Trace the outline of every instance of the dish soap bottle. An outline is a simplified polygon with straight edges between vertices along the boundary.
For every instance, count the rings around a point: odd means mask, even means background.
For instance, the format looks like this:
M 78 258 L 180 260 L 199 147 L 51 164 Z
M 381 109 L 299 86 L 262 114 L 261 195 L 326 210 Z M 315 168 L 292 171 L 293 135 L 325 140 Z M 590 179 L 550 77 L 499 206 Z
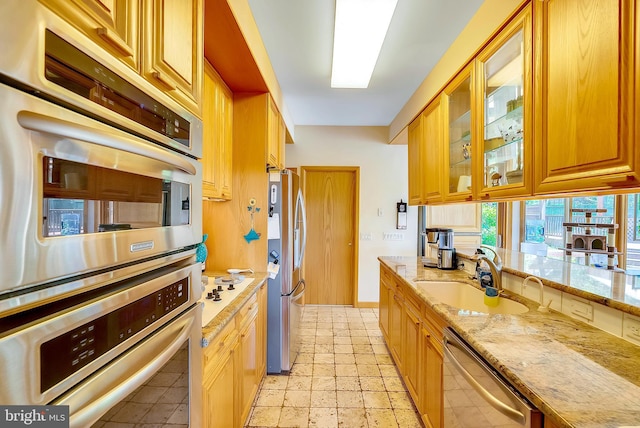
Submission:
M 487 286 L 485 289 L 484 301 L 485 305 L 489 306 L 490 307 L 494 307 L 498 306 L 499 302 L 498 290 L 495 288 L 491 286 Z

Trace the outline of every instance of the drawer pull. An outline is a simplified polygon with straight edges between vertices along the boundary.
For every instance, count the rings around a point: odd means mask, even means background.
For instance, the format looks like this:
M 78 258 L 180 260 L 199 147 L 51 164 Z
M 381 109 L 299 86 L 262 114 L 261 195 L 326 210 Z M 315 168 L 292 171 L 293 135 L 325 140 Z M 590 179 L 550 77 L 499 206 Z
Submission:
M 602 182 L 607 186 L 612 187 L 625 187 L 633 185 L 639 182 L 633 174 L 617 174 L 619 175 L 614 175 L 602 178 Z
M 128 57 L 133 57 L 134 53 L 131 47 L 124 42 L 118 35 L 108 28 L 104 27 L 100 27 L 96 29 L 98 35 L 108 43 L 122 54 Z
M 176 85 L 164 75 L 164 74 L 157 71 L 154 71 L 152 74 L 153 77 L 164 85 L 167 89 L 171 90 L 175 90 L 176 89 Z

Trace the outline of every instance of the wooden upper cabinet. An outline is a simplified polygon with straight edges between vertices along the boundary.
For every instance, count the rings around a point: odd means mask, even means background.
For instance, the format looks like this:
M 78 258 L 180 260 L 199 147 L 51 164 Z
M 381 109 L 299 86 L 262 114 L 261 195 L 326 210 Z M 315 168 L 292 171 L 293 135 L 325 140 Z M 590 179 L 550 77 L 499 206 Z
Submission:
M 129 66 L 194 114 L 200 117 L 203 68 L 203 0 L 39 0 L 55 13 L 63 18 L 112 55 Z
M 475 99 L 478 116 L 475 138 L 479 148 L 478 155 L 474 157 L 476 176 L 475 181 L 479 190 L 478 199 L 527 196 L 532 195 L 533 163 L 533 138 L 532 105 L 533 97 L 532 62 L 533 58 L 532 43 L 531 6 L 529 5 L 516 16 L 509 23 L 480 53 L 476 58 L 476 80 L 477 95 Z
M 269 166 L 281 169 L 281 164 L 280 155 L 282 150 L 281 145 L 284 141 L 281 142 L 280 135 L 281 130 L 280 125 L 281 117 L 280 119 L 280 114 L 273 99 L 269 95 L 268 99 L 267 136 L 267 162 Z
M 441 105 L 441 96 L 439 96 L 424 110 L 421 116 L 423 117 L 422 123 L 424 139 L 421 153 L 423 172 L 423 197 L 426 203 L 438 202 L 442 201 L 442 188 L 443 182 L 442 175 L 444 159 L 442 155 L 444 142 L 444 125 Z
M 201 82 L 203 71 L 203 11 L 202 0 L 144 0 L 142 47 L 143 52 L 142 73 L 145 78 L 167 93 L 190 110 L 199 115 L 202 86 Z
M 424 192 L 424 180 L 422 175 L 424 171 L 422 150 L 424 143 L 423 115 L 421 114 L 408 125 L 408 201 L 409 205 L 423 205 L 425 202 L 423 194 Z
M 232 150 L 233 104 L 233 95 L 222 79 L 209 63 L 205 61 L 205 68 L 203 88 L 202 112 L 203 124 L 203 153 L 202 157 L 203 169 L 203 197 L 218 200 L 229 200 L 232 196 Z
M 278 165 L 280 170 L 285 168 L 285 158 L 286 136 L 287 132 L 286 125 L 281 115 L 278 123 L 279 127 L 278 140 L 278 151 L 279 155 L 278 157 L 279 161 Z
M 639 157 L 634 128 L 639 121 L 634 114 L 634 57 L 634 25 L 637 21 L 637 2 L 625 0 L 594 1 L 590 0 L 547 0 L 533 2 L 534 8 L 536 89 L 535 94 L 535 192 L 549 194 L 563 192 L 591 190 L 608 190 L 625 187 L 637 187 L 639 183 Z
M 46 6 L 73 25 L 93 41 L 126 64 L 138 72 L 140 63 L 139 44 L 139 1 L 135 0 L 39 0 Z
M 475 185 L 472 157 L 476 156 L 477 148 L 471 131 L 475 128 L 475 121 L 476 109 L 473 101 L 475 96 L 474 83 L 474 63 L 470 62 L 449 84 L 443 91 L 442 104 L 445 116 L 444 137 L 444 201 L 458 201 L 471 200 Z

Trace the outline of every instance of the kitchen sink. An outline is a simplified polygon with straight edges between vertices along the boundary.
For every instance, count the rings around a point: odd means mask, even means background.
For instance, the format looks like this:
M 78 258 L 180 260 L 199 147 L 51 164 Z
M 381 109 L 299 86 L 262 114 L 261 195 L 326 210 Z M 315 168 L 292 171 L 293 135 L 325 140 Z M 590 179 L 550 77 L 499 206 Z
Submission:
M 459 309 L 492 314 L 521 314 L 529 311 L 528 307 L 518 302 L 503 297 L 499 297 L 498 304 L 490 307 L 484 304 L 484 292 L 467 283 L 451 281 L 434 281 L 414 280 L 418 289 L 431 296 L 438 301 Z

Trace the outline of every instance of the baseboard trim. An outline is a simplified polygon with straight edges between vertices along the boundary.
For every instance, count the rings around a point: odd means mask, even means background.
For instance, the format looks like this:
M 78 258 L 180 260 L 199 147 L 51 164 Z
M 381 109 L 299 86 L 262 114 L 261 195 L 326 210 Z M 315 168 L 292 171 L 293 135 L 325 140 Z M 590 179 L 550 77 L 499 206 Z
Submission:
M 356 306 L 356 307 L 361 308 L 378 308 L 379 304 L 379 302 L 365 302 L 359 301 Z

